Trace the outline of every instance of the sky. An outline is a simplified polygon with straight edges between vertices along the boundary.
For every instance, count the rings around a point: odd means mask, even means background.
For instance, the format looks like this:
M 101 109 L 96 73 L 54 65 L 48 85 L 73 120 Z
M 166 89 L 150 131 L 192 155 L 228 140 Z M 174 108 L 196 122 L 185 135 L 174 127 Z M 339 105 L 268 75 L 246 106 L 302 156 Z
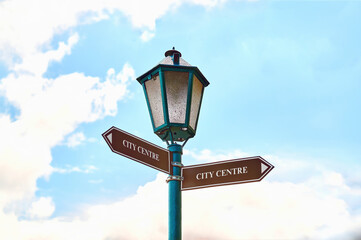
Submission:
M 62 0 L 1 0 L 0 5 L 0 239 L 84 239 L 91 240 L 144 239 L 166 239 L 168 234 L 168 196 L 167 175 L 149 167 L 111 152 L 101 134 L 113 126 L 165 148 L 166 144 L 154 134 L 143 91 L 136 78 L 149 70 L 164 58 L 164 52 L 174 46 L 191 65 L 197 66 L 210 83 L 204 93 L 196 136 L 185 144 L 182 159 L 184 166 L 260 155 L 275 167 L 261 182 L 186 191 L 182 193 L 183 239 L 237 240 L 245 239 L 361 239 L 361 114 L 360 110 L 361 96 L 361 1 L 347 1 L 197 0 L 131 0 L 78 1 Z

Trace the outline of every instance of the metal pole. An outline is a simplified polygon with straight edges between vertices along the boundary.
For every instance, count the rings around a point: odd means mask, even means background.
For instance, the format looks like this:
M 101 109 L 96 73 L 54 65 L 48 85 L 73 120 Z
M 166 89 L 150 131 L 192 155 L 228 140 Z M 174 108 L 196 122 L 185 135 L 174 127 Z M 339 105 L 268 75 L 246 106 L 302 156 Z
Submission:
M 169 210 L 168 227 L 169 225 L 168 234 L 168 240 L 182 240 L 181 215 L 181 183 L 182 179 L 181 174 L 181 169 L 182 165 L 181 160 L 182 150 L 182 146 L 178 144 L 170 144 L 168 147 L 169 151 L 173 154 L 172 168 L 173 170 L 172 174 L 168 177 L 167 181 L 169 185 Z

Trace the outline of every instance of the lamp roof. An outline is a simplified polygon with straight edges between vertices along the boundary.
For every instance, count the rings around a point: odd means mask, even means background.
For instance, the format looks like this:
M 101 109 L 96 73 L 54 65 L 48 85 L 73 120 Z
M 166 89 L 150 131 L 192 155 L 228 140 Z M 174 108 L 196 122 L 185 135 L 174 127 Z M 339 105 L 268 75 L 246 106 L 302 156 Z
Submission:
M 175 64 L 171 56 L 166 56 L 163 60 L 158 63 L 164 65 L 181 66 L 186 66 L 191 67 L 192 65 L 190 64 L 182 58 L 180 56 L 179 60 L 179 64 Z
M 198 68 L 190 64 L 182 58 L 181 59 L 182 54 L 173 48 L 173 49 L 165 52 L 165 58 L 159 62 L 156 66 L 151 69 L 137 78 L 137 80 L 141 85 L 144 80 L 142 80 L 154 71 L 159 67 L 168 67 L 188 69 L 194 69 L 196 73 L 197 72 L 200 77 L 201 82 L 203 82 L 204 86 L 208 86 L 209 84 L 208 80 L 206 79 Z

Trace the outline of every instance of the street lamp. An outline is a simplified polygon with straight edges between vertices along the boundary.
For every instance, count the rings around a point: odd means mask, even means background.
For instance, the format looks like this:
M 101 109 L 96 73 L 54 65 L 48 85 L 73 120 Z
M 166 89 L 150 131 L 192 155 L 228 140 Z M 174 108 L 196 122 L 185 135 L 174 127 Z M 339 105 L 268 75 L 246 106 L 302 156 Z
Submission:
M 176 142 L 182 142 L 186 141 L 190 138 L 194 137 L 196 130 L 204 88 L 210 84 L 197 67 L 192 66 L 183 59 L 181 53 L 173 48 L 165 53 L 165 58 L 157 65 L 136 79 L 143 87 L 151 119 L 154 132 L 164 141 Z
M 209 83 L 197 67 L 192 66 L 183 59 L 181 53 L 173 48 L 165 53 L 165 58 L 157 65 L 136 79 L 143 87 L 143 88 L 154 131 L 161 139 L 167 143 L 169 151 L 172 153 L 172 169 L 167 181 L 169 185 L 169 227 L 168 236 L 169 240 L 181 240 L 181 182 L 183 179 L 181 175 L 181 169 L 183 166 L 181 161 L 182 149 L 188 139 L 195 136 L 197 125 L 204 89 Z M 176 142 L 184 142 L 181 146 Z

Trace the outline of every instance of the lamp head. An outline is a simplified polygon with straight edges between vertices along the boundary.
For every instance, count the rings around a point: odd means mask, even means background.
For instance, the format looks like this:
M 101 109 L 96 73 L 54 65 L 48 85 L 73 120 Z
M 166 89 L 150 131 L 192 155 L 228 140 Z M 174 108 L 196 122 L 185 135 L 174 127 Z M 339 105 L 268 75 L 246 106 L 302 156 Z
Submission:
M 143 86 L 148 108 L 151 118 L 154 132 L 164 141 L 181 142 L 193 137 L 196 132 L 197 125 L 204 89 L 209 83 L 197 67 L 191 65 L 182 58 L 182 54 L 174 48 L 165 52 L 165 58 L 157 65 L 142 75 L 137 78 L 138 82 Z

